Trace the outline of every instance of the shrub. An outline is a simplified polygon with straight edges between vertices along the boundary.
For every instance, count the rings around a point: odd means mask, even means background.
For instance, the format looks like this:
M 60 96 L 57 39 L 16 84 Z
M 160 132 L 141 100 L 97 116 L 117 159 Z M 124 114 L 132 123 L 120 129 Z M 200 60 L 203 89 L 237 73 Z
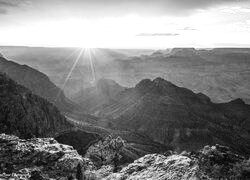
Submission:
M 105 165 L 112 164 L 114 167 L 114 171 L 117 171 L 118 169 L 119 161 L 121 157 L 121 154 L 120 154 L 125 144 L 124 140 L 120 137 L 114 138 L 110 135 L 109 136 L 95 144 L 91 146 L 88 150 L 86 154 L 86 157 L 90 158 L 93 161 L 97 167 L 102 167 L 100 166 Z

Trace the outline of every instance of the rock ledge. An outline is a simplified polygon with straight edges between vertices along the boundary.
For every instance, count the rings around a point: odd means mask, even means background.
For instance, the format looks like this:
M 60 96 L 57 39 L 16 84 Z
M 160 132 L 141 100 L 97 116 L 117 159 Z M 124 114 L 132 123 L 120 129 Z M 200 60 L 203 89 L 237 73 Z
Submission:
M 88 164 L 87 159 L 83 159 L 72 146 L 60 144 L 52 138 L 35 138 L 26 140 L 20 139 L 17 137 L 4 134 L 0 134 L 0 177 L 1 180 L 13 178 L 14 179 L 29 179 L 31 175 L 43 177 L 42 179 L 56 179 L 65 178 L 73 174 L 75 174 L 78 164 L 84 165 Z

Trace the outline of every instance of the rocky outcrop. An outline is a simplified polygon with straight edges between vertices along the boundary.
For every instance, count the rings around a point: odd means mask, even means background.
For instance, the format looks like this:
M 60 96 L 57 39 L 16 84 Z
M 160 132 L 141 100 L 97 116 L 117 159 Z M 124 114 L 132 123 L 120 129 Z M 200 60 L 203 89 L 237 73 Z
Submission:
M 53 180 L 58 179 L 65 180 L 78 178 L 80 177 L 90 179 L 119 180 L 171 180 L 216 179 L 250 179 L 250 161 L 243 157 L 234 153 L 227 147 L 219 145 L 211 146 L 206 146 L 201 150 L 197 152 L 183 152 L 180 154 L 170 151 L 160 154 L 149 154 L 124 167 L 118 173 L 113 173 L 113 166 L 108 164 L 97 169 L 90 160 L 79 155 L 75 149 L 71 146 L 60 144 L 53 138 L 35 138 L 24 140 L 17 137 L 4 134 L 0 134 L 0 180 L 7 180 L 11 179 L 18 180 Z
M 173 48 L 170 53 L 171 56 L 182 57 L 191 57 L 196 56 L 198 55 L 196 49 L 194 48 Z
M 181 179 L 184 180 L 213 179 L 250 179 L 250 161 L 245 159 L 238 155 L 231 152 L 228 147 L 217 145 L 215 146 L 207 146 L 198 153 L 183 153 L 178 155 L 176 154 L 169 155 L 169 156 L 157 154 L 150 154 L 143 157 L 135 161 L 122 169 L 120 172 L 112 174 L 104 179 L 109 180 L 138 180 L 136 179 L 145 180 L 177 180 Z
M 8 77 L 6 75 L 0 74 L 0 133 L 14 134 L 22 138 L 41 137 L 51 137 L 55 136 L 60 133 L 70 129 L 73 127 L 59 111 L 54 105 L 50 103 L 46 100 L 34 94 L 26 88 L 18 84 Z
M 250 54 L 250 49 L 248 48 L 213 48 L 215 49 L 211 49 L 209 52 L 209 53 L 220 54 L 220 55 L 225 54 L 239 53 L 246 54 Z
M 163 180 L 186 179 L 194 179 L 195 172 L 198 167 L 194 167 L 190 166 L 191 160 L 190 158 L 182 156 L 174 155 L 169 157 L 165 157 L 164 155 L 155 154 L 151 154 L 143 157 L 137 160 L 133 163 L 124 168 L 118 173 L 113 174 L 105 179 L 110 180 L 114 180 L 112 179 L 121 180 L 133 180 L 137 179 L 144 180 Z
M 71 146 L 60 144 L 52 138 L 35 138 L 26 140 L 20 139 L 15 136 L 11 136 L 3 134 L 0 134 L 0 178 L 2 180 L 13 179 L 17 180 L 22 179 L 24 180 L 29 179 L 56 179 L 64 178 L 65 179 L 70 176 L 75 177 L 77 166 L 86 167 L 91 168 L 92 166 L 91 162 L 86 159 L 83 159 Z

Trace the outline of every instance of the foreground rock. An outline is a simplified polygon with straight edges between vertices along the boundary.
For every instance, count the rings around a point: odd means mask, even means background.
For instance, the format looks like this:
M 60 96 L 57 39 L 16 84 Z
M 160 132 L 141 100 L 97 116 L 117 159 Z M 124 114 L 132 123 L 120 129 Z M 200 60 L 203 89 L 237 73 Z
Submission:
M 137 160 L 133 163 L 122 169 L 120 173 L 117 173 L 113 174 L 107 178 L 108 180 L 117 179 L 121 180 L 124 179 L 146 179 L 144 180 L 153 179 L 157 179 L 161 180 L 170 179 L 187 179 L 194 178 L 194 177 L 196 170 L 199 167 L 195 166 L 190 166 L 191 161 L 192 160 L 187 157 L 175 155 L 168 157 L 168 158 L 163 155 L 155 154 L 151 154 L 143 157 Z
M 70 176 L 75 177 L 77 166 L 83 167 L 86 166 L 89 168 L 93 166 L 91 164 L 87 159 L 83 159 L 71 146 L 60 144 L 52 138 L 35 138 L 27 140 L 20 139 L 15 136 L 11 136 L 3 134 L 0 134 L 0 180 L 9 179 L 41 179 L 68 179 Z
M 167 156 L 168 155 L 153 154 L 147 155 L 135 161 L 131 164 L 121 170 L 120 172 L 112 174 L 104 179 L 109 180 L 139 180 L 180 180 L 178 179 L 187 180 L 210 179 L 250 179 L 250 162 L 242 157 L 230 152 L 229 148 L 218 145 L 212 147 L 208 146 L 204 147 L 200 152 L 196 153 L 185 153 L 178 155 L 174 154 Z
M 62 180 L 75 179 L 88 179 L 97 180 L 101 179 L 108 180 L 185 180 L 212 179 L 250 179 L 250 161 L 230 151 L 228 147 L 218 145 L 212 146 L 206 146 L 198 152 L 194 152 L 188 153 L 184 152 L 180 154 L 169 152 L 162 154 L 150 154 L 143 157 L 124 167 L 118 173 L 111 173 L 115 170 L 112 164 L 107 164 L 98 169 L 95 168 L 92 162 L 88 159 L 81 157 L 71 146 L 60 144 L 52 138 L 35 138 L 26 140 L 20 139 L 15 136 L 11 136 L 4 134 L 0 134 L 0 180 L 7 180 L 12 179 L 17 180 L 49 180 L 58 179 Z

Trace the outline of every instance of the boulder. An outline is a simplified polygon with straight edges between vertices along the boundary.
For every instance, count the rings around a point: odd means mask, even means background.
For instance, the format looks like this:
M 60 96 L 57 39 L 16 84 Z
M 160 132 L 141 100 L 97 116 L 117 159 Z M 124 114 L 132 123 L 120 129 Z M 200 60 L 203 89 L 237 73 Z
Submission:
M 86 159 L 82 158 L 73 147 L 68 145 L 60 144 L 52 138 L 35 138 L 26 140 L 20 139 L 17 137 L 4 134 L 0 134 L 0 163 L 1 167 L 0 172 L 0 179 L 7 179 L 11 178 L 16 179 L 26 179 L 30 178 L 37 179 L 53 179 L 66 178 L 70 175 L 75 175 L 77 168 L 79 164 L 83 167 L 91 167 L 91 162 Z
M 191 159 L 187 157 L 178 155 L 174 155 L 167 157 L 163 155 L 157 154 L 151 154 L 143 157 L 137 160 L 133 163 L 122 169 L 119 173 L 115 173 L 111 175 L 106 178 L 108 180 L 114 180 L 112 179 L 122 180 L 126 179 L 127 180 L 132 180 L 136 179 L 145 180 L 158 180 L 191 179 L 195 179 L 196 177 L 195 173 L 197 172 L 198 166 L 196 165 L 191 165 Z
M 172 153 L 163 153 L 167 155 L 155 154 L 150 154 L 143 157 L 137 160 L 125 167 L 118 173 L 114 173 L 102 179 L 109 180 L 165 180 L 184 180 L 213 179 L 250 179 L 250 161 L 230 151 L 230 148 L 224 146 L 218 145 L 213 146 L 206 146 L 198 152 L 184 152 L 180 154 Z

